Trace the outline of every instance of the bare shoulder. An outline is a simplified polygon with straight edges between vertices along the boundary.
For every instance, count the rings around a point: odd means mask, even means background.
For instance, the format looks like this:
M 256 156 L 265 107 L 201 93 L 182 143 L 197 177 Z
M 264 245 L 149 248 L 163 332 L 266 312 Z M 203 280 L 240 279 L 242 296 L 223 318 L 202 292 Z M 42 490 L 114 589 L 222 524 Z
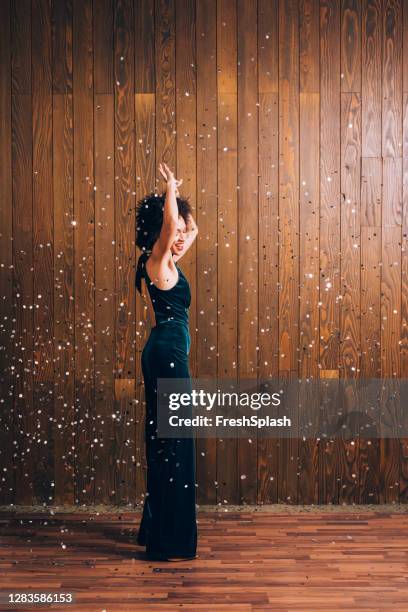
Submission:
M 178 277 L 178 272 L 170 251 L 167 256 L 159 258 L 154 256 L 153 251 L 146 264 L 147 273 L 152 283 L 160 289 L 166 290 L 172 288 L 177 283 Z

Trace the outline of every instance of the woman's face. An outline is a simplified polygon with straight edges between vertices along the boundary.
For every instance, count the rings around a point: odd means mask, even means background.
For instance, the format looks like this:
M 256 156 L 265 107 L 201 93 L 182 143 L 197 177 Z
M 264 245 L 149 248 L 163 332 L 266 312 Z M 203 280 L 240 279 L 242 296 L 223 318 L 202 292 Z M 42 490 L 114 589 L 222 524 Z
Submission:
M 183 253 L 185 242 L 186 225 L 183 218 L 179 215 L 177 226 L 177 232 L 175 240 L 171 248 L 171 252 L 175 255 L 179 255 Z

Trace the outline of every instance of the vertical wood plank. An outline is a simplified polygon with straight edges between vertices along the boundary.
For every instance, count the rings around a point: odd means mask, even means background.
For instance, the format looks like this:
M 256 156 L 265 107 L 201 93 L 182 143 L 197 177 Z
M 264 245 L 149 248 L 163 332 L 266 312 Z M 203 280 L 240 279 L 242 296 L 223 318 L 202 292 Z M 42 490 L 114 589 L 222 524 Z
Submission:
M 361 92 L 361 0 L 342 0 L 341 13 L 341 92 Z
M 381 304 L 381 375 L 386 378 L 400 378 L 400 350 L 399 346 L 400 332 L 401 304 L 401 245 L 402 241 L 401 226 L 393 225 L 382 225 L 382 232 Z M 399 501 L 399 487 L 400 469 L 399 454 L 400 446 L 397 438 L 381 438 L 380 443 L 380 503 L 395 503 Z M 384 201 L 384 206 L 388 205 Z
M 383 29 L 382 84 L 383 88 L 382 103 L 382 156 L 395 158 L 402 156 L 402 11 L 401 0 L 384 0 L 383 9 Z
M 383 195 L 382 218 L 382 224 L 390 226 L 397 225 L 401 226 L 402 220 L 402 158 L 389 158 L 385 157 L 383 161 L 382 175 L 383 179 Z
M 320 89 L 320 73 L 319 50 L 320 35 L 319 28 L 319 3 L 312 0 L 299 0 L 299 53 L 300 87 L 300 91 L 304 93 L 319 93 Z
M 408 93 L 408 57 L 407 53 L 408 47 L 408 0 L 402 0 L 402 48 L 403 50 L 402 55 L 403 67 L 402 65 L 403 73 L 402 80 L 403 78 L 402 87 L 403 93 Z
M 121 449 L 123 459 L 116 468 L 115 473 L 119 471 L 120 488 L 115 488 L 118 502 L 127 502 L 131 499 L 135 485 L 135 472 L 132 468 L 135 451 L 135 404 L 130 401 L 132 386 L 131 380 L 135 381 L 135 325 L 135 245 L 135 134 L 134 111 L 134 3 L 130 0 L 114 0 L 114 121 L 115 155 L 114 171 L 115 179 L 115 256 L 115 301 L 115 345 L 116 355 L 115 378 L 128 380 L 125 396 L 115 394 L 115 409 L 118 414 L 114 436 L 117 447 Z
M 11 91 L 11 41 L 10 18 L 10 0 L 0 3 L 0 157 L 2 161 L 0 165 L 0 298 L 0 399 L 2 408 L 0 418 L 0 468 L 2 475 L 0 482 L 0 496 L 4 503 L 12 503 L 15 499 L 15 488 L 13 464 L 13 443 L 14 435 L 13 412 L 13 355 L 14 345 L 12 336 L 13 322 L 13 213 L 12 190 L 12 174 Z
M 342 379 L 357 377 L 360 370 L 359 356 L 360 344 L 360 216 L 360 174 L 361 142 L 360 134 L 361 126 L 361 98 L 358 94 L 350 95 L 342 93 L 342 165 L 341 188 L 343 201 L 341 221 L 342 249 L 341 271 L 342 297 L 340 308 L 340 332 L 341 340 L 340 357 L 342 368 Z M 352 2 L 342 2 L 342 36 L 341 40 L 342 58 L 341 75 L 343 92 L 359 91 L 361 87 L 360 13 L 360 5 Z M 339 501 L 350 503 L 357 501 L 359 492 L 358 484 L 359 440 L 346 440 L 340 445 L 341 453 L 341 487 L 339 493 Z
M 381 318 L 382 322 L 381 335 L 381 351 L 382 375 L 388 378 L 397 378 L 401 375 L 399 342 L 400 338 L 402 264 L 402 158 L 402 0 L 383 0 L 383 46 L 382 69 L 383 100 L 382 109 L 383 200 L 382 221 L 382 247 Z M 401 483 L 399 481 L 401 469 L 399 458 L 401 443 L 397 438 L 380 439 L 381 458 L 380 463 L 381 492 L 380 503 L 395 502 L 399 500 Z
M 361 225 L 369 227 L 380 227 L 382 214 L 382 159 L 374 157 L 362 157 L 361 162 Z M 364 106 L 362 102 L 362 112 Z
M 339 294 L 340 208 L 340 94 L 339 87 L 340 53 L 339 0 L 332 2 L 322 1 L 320 16 L 321 40 L 320 50 L 321 84 L 321 221 L 320 229 L 321 237 L 321 307 L 320 311 L 321 365 L 323 369 L 335 369 L 338 364 L 338 348 L 339 308 L 335 297 Z
M 258 187 L 258 124 L 257 89 L 258 67 L 254 59 L 257 55 L 257 4 L 255 0 L 248 1 L 238 0 L 237 9 L 238 109 L 238 193 L 238 313 L 239 317 L 238 328 L 238 371 L 241 379 L 257 378 L 258 372 L 258 216 L 259 212 Z M 241 503 L 254 503 L 257 496 L 257 437 L 255 433 L 251 438 L 239 438 L 238 445 L 239 498 Z
M 320 161 L 320 267 L 320 366 L 323 371 L 328 369 L 329 375 L 339 367 L 339 303 L 337 297 L 340 291 L 339 273 L 340 263 L 340 88 L 340 0 L 330 1 L 322 0 L 320 6 L 320 80 L 321 90 Z M 320 503 L 336 503 L 338 498 L 338 485 L 336 471 L 336 449 L 337 441 L 330 441 L 319 446 L 320 471 L 325 481 L 321 482 Z
M 237 5 L 235 0 L 219 0 L 217 7 L 217 72 L 218 76 L 217 117 L 218 145 L 217 165 L 218 221 L 217 253 L 218 257 L 217 265 L 219 273 L 218 290 L 218 308 L 217 312 L 218 344 L 217 375 L 220 380 L 227 379 L 238 380 L 238 312 L 238 211 L 237 140 L 238 136 L 237 95 Z M 218 498 L 220 503 L 239 503 L 238 460 L 238 443 L 237 436 L 217 439 L 217 468 Z M 203 456 L 197 456 L 198 461 L 204 461 Z
M 382 207 L 382 113 L 382 12 L 383 8 L 381 0 L 364 0 L 362 6 L 362 94 L 361 109 L 362 117 L 361 238 L 361 378 L 379 378 L 381 374 L 380 335 L 381 247 L 382 234 L 381 229 Z M 360 439 L 359 451 L 360 455 L 359 475 L 360 503 L 378 503 L 380 491 L 380 438 Z
M 299 187 L 300 251 L 299 255 L 300 269 L 299 280 L 300 284 L 299 341 L 299 379 L 305 380 L 318 380 L 319 342 L 319 212 L 320 188 L 319 180 L 320 170 L 320 61 L 319 3 L 308 0 L 302 0 L 299 5 L 300 38 L 299 43 L 300 65 L 299 130 Z M 319 441 L 312 436 L 299 440 L 299 492 L 298 503 L 318 503 Z M 304 403 L 300 424 L 309 423 L 308 414 L 315 411 L 316 398 L 312 394 Z
M 147 194 L 153 192 L 155 187 L 156 161 L 155 153 L 156 149 L 155 108 L 156 104 L 155 87 L 155 0 L 144 0 L 136 5 L 134 10 L 135 24 L 135 135 L 136 151 L 135 155 L 136 169 L 136 201 L 138 202 Z M 136 319 L 135 353 L 136 427 L 136 494 L 140 493 L 144 496 L 147 484 L 146 475 L 145 430 L 145 405 L 144 384 L 141 365 L 141 354 L 150 332 L 150 324 L 143 299 L 136 290 L 136 303 L 135 307 Z M 136 262 L 141 253 L 137 249 L 136 256 Z
M 341 93 L 341 191 L 342 195 L 341 218 L 341 272 L 340 333 L 340 376 L 344 381 L 358 378 L 360 367 L 360 255 L 361 251 L 360 230 L 361 162 L 361 96 L 357 93 Z M 340 480 L 339 503 L 356 503 L 358 499 L 359 483 L 358 484 L 359 440 L 349 439 L 339 441 Z M 352 392 L 356 388 L 352 383 L 349 388 Z M 349 406 L 344 405 L 345 412 Z
M 298 296 L 299 274 L 299 106 L 299 16 L 297 3 L 287 3 L 281 0 L 279 4 L 279 157 L 280 164 L 279 169 L 279 375 L 285 379 L 298 378 L 299 359 L 297 349 L 299 342 L 299 300 Z M 298 452 L 299 440 L 294 438 L 280 439 L 278 499 L 286 503 L 297 503 L 298 487 Z
M 181 0 L 176 0 L 175 54 L 176 58 L 176 121 L 180 128 L 177 132 L 176 141 L 177 175 L 184 177 L 182 191 L 182 195 L 190 200 L 193 210 L 193 215 L 197 215 L 196 209 L 197 169 L 196 141 L 197 109 L 197 47 L 196 25 L 197 19 L 195 3 L 190 0 L 187 3 Z M 193 306 L 190 311 L 190 329 L 197 330 L 196 320 L 197 290 L 196 284 L 197 268 L 197 240 L 183 258 L 183 268 L 189 280 Z M 197 368 L 196 346 L 197 342 L 196 333 L 193 333 L 190 351 L 191 360 L 190 369 L 194 374 Z M 215 32 L 216 26 L 209 11 L 208 20 Z M 210 275 L 216 287 L 216 277 Z M 210 67 L 207 74 L 212 78 Z M 213 91 L 216 93 L 216 84 Z
M 319 342 L 318 332 L 319 324 L 319 188 L 319 122 L 320 100 L 319 93 L 300 93 L 300 223 L 300 291 L 300 335 L 299 346 L 300 350 L 299 379 L 318 381 Z M 300 441 L 299 450 L 299 503 L 318 503 L 318 441 L 312 437 Z M 316 414 L 315 398 L 311 396 L 305 404 L 306 419 L 307 411 Z
M 155 87 L 155 0 L 139 0 L 134 4 L 135 27 L 134 31 L 135 53 L 135 93 L 155 93 Z
M 15 379 L 14 389 L 15 459 L 16 499 L 20 503 L 30 505 L 33 501 L 33 489 L 34 467 L 31 457 L 34 431 L 33 404 L 33 267 L 32 170 L 32 114 L 26 110 L 31 108 L 32 100 L 31 77 L 31 10 L 30 1 L 11 3 L 12 76 L 12 174 L 13 222 L 13 317 L 15 321 L 14 353 Z
M 72 53 L 73 37 L 73 0 L 60 0 L 52 2 L 52 38 L 53 42 L 52 57 L 52 63 L 53 93 L 72 93 L 72 79 L 73 57 Z
M 71 93 L 62 94 L 58 93 L 53 95 L 53 182 L 54 204 L 54 340 L 56 360 L 55 365 L 55 458 L 55 502 L 59 504 L 73 504 L 75 497 L 74 485 L 75 469 L 75 449 L 73 443 L 76 426 L 73 377 L 75 372 L 74 347 L 75 343 L 74 326 L 74 239 L 72 222 L 74 218 L 73 198 L 73 102 Z
M 362 157 L 381 157 L 382 153 L 381 141 L 382 129 L 381 109 L 382 103 L 382 0 L 363 0 L 362 11 L 362 134 Z
M 407 238 L 408 234 L 408 93 L 403 93 L 403 146 L 402 175 L 402 201 L 403 205 L 402 216 L 401 269 L 401 279 L 402 283 L 401 292 L 401 307 L 400 348 L 401 378 L 408 378 L 408 259 L 407 254 L 408 242 Z M 400 503 L 406 503 L 408 500 L 408 437 L 400 439 L 400 485 L 399 489 L 400 499 Z M 406 12 L 408 9 L 408 5 L 404 2 L 404 34 L 408 33 L 405 28 L 408 24 Z M 406 38 L 404 38 L 404 49 L 405 45 Z M 405 54 L 404 55 L 404 61 L 406 61 Z
M 115 308 L 116 304 L 115 285 L 115 250 L 114 147 L 114 98 L 112 93 L 101 93 L 94 95 L 95 156 L 95 184 L 97 188 L 95 194 L 95 251 L 97 255 L 95 262 L 95 388 L 96 428 L 95 479 L 96 497 L 106 503 L 114 503 L 114 474 L 117 465 L 111 460 L 114 456 L 112 444 L 115 437 L 112 430 L 118 427 L 123 429 L 123 422 L 111 418 L 114 413 L 114 384 L 113 365 L 115 361 Z M 100 81 L 108 83 L 99 70 Z M 106 51 L 112 54 L 112 46 Z M 95 36 L 99 37 L 99 31 L 95 31 Z
M 196 130 L 198 109 L 197 82 L 196 19 L 198 27 L 203 26 L 203 33 L 211 35 L 215 41 L 216 30 L 212 15 L 212 8 L 206 12 L 205 18 L 208 22 L 201 23 L 201 15 L 196 15 L 195 3 L 190 0 L 176 0 L 175 54 L 176 60 L 176 123 L 178 127 L 176 138 L 177 176 L 183 177 L 182 195 L 188 198 L 193 208 L 193 216 L 197 216 L 198 211 L 196 190 L 197 186 L 196 168 L 197 164 L 196 142 L 197 138 Z M 206 255 L 205 270 L 198 272 L 200 265 L 197 240 L 182 259 L 182 266 L 190 284 L 191 298 L 191 306 L 189 315 L 191 336 L 190 359 L 190 369 L 193 376 L 198 374 L 198 362 L 201 357 L 197 356 L 198 336 L 204 328 L 197 325 L 197 311 L 202 305 L 200 291 L 205 292 L 209 301 L 213 301 L 208 294 L 208 285 L 213 284 L 216 296 L 217 279 L 216 268 L 213 264 L 216 239 L 212 227 L 212 235 L 208 237 L 205 251 Z M 205 61 L 197 63 L 205 72 L 205 77 L 210 78 L 205 86 L 210 87 L 211 78 L 214 82 L 212 89 L 214 97 L 216 93 L 215 76 L 215 54 L 211 54 Z M 216 203 L 216 189 L 212 189 L 205 174 L 201 189 L 205 201 L 208 193 L 213 194 Z M 198 40 L 209 52 L 212 48 L 212 41 L 209 36 L 203 35 Z M 208 274 L 207 289 L 196 284 L 197 274 L 205 280 Z M 216 353 L 216 336 L 207 338 L 213 348 L 214 362 Z M 210 108 L 207 117 L 215 126 L 215 115 Z M 216 227 L 216 211 L 213 215 L 209 212 L 209 218 Z M 215 323 L 213 319 L 208 324 L 216 334 Z M 208 336 L 208 332 L 204 330 L 203 343 Z M 208 210 L 214 212 L 214 205 L 209 205 Z M 210 142 L 207 150 L 211 152 L 211 147 Z M 200 200 L 199 206 L 204 207 Z M 199 53 L 204 53 L 201 47 Z M 206 228 L 202 228 L 204 234 Z M 216 132 L 213 136 L 216 139 Z
M 114 388 L 115 420 L 117 423 L 112 428 L 111 443 L 112 457 L 114 457 L 114 463 L 111 468 L 110 473 L 111 477 L 109 482 L 113 482 L 113 488 L 110 492 L 111 496 L 115 499 L 115 504 L 123 506 L 131 503 L 134 497 L 135 481 L 134 457 L 135 453 L 134 418 L 135 379 L 114 378 Z
M 114 0 L 93 0 L 93 43 L 94 63 L 93 67 L 94 89 L 95 94 L 112 94 L 114 85 L 113 48 L 114 37 L 113 14 Z
M 338 500 L 339 480 L 340 482 L 339 471 L 340 467 L 337 458 L 340 445 L 338 440 L 331 437 L 323 443 L 320 441 L 319 448 L 319 503 L 326 504 L 326 499 L 330 499 L 332 504 L 337 504 Z M 329 370 L 320 370 L 320 380 L 331 379 L 335 381 L 339 379 L 339 370 Z
M 258 47 L 259 67 L 258 80 L 259 102 L 259 154 L 258 158 L 259 180 L 258 258 L 259 262 L 258 287 L 259 295 L 258 337 L 259 355 L 259 381 L 278 377 L 278 328 L 279 324 L 278 313 L 279 302 L 278 295 L 279 261 L 278 242 L 270 238 L 278 235 L 279 207 L 279 98 L 278 90 L 279 46 L 278 30 L 279 18 L 279 3 L 263 1 L 258 4 L 258 18 L 259 30 Z M 278 470 L 278 438 L 262 437 L 258 439 L 258 488 L 257 499 L 258 503 L 277 503 Z
M 155 0 L 155 58 L 156 92 L 156 155 L 157 163 L 164 162 L 171 168 L 175 168 L 176 162 L 175 132 L 176 128 L 175 115 L 175 11 L 174 0 Z M 164 191 L 161 181 L 158 190 Z
M 136 93 L 135 98 L 136 161 L 136 172 L 137 180 L 136 187 L 137 201 L 141 200 L 145 195 L 153 191 L 154 179 L 156 170 L 155 149 L 155 93 Z M 136 295 L 136 416 L 136 467 L 141 469 L 136 469 L 136 491 L 144 493 L 147 486 L 145 444 L 145 405 L 144 384 L 141 365 L 141 355 L 151 330 L 151 324 L 148 317 L 147 307 L 144 303 L 143 299 L 137 290 Z M 140 255 L 138 250 L 136 257 Z
M 361 187 L 361 357 L 360 375 L 362 379 L 381 378 L 381 363 L 380 342 L 381 338 L 380 323 L 381 277 L 381 239 L 382 193 L 382 158 L 367 158 L 363 157 L 361 161 L 362 166 Z M 365 437 L 360 439 L 359 446 L 359 497 L 360 503 L 379 503 L 380 485 L 380 438 L 365 439 Z M 362 124 L 364 121 L 364 97 L 362 103 Z M 381 135 L 378 140 L 381 144 Z
M 361 226 L 361 344 L 360 375 L 361 379 L 379 379 L 381 374 L 381 366 L 380 343 L 381 337 L 380 304 L 381 282 L 381 226 L 371 226 L 366 224 Z M 370 438 L 362 437 L 359 442 L 359 503 L 379 503 L 380 483 L 379 479 L 380 471 L 380 438 Z M 381 161 L 373 158 L 379 165 L 380 178 L 375 184 L 379 192 L 372 191 L 372 202 L 379 200 L 381 205 Z
M 184 125 L 182 132 L 196 136 L 197 148 L 196 160 L 197 166 L 197 175 L 191 162 L 192 181 L 196 178 L 197 222 L 199 229 L 196 247 L 196 266 L 189 265 L 189 277 L 193 291 L 196 297 L 196 311 L 192 317 L 190 327 L 193 331 L 192 351 L 197 361 L 192 370 L 196 377 L 216 379 L 218 347 L 217 316 L 218 301 L 217 296 L 217 285 L 218 269 L 217 262 L 218 248 L 217 173 L 213 171 L 217 164 L 218 139 L 217 128 L 217 17 L 215 4 L 210 7 L 197 3 L 197 20 L 196 50 L 197 72 L 193 95 L 196 89 L 197 123 L 197 131 Z M 217 503 L 217 488 L 213 485 L 217 480 L 217 442 L 215 438 L 204 438 L 196 442 L 197 462 L 197 500 L 201 503 Z M 192 77 L 186 65 L 181 80 L 181 87 L 188 92 Z M 185 109 L 184 116 L 188 123 L 193 111 L 185 101 L 180 106 L 178 121 L 182 120 L 181 110 Z M 182 40 L 186 39 L 183 48 L 193 47 L 187 37 L 188 30 L 186 27 Z M 181 158 L 178 152 L 178 164 L 181 160 L 186 166 L 186 154 Z M 189 55 L 194 57 L 193 49 Z M 200 280 L 196 284 L 195 277 Z
M 35 382 L 33 390 L 34 404 L 37 408 L 35 412 L 35 444 L 32 458 L 36 472 L 34 495 L 38 503 L 52 503 L 54 493 L 54 434 L 52 424 L 54 416 L 53 394 L 54 390 L 54 345 L 53 340 L 54 306 L 53 251 L 52 131 L 52 58 L 51 4 L 49 0 L 32 0 L 32 70 L 35 77 L 32 84 L 33 142 L 33 180 L 32 184 L 33 206 L 34 326 L 34 360 Z
M 75 274 L 74 281 L 75 327 L 75 413 L 77 424 L 75 478 L 75 502 L 88 503 L 94 500 L 94 433 L 93 429 L 94 401 L 94 283 L 95 248 L 94 180 L 93 87 L 92 5 L 92 0 L 74 0 L 73 9 L 73 118 L 74 140 L 74 260 Z
M 93 38 L 94 42 L 94 125 L 95 201 L 95 391 L 95 407 L 96 411 L 95 428 L 95 492 L 97 499 L 109 504 L 116 503 L 115 484 L 116 463 L 114 459 L 115 442 L 118 428 L 123 429 L 123 421 L 111 418 L 115 411 L 114 398 L 115 328 L 116 297 L 115 290 L 115 186 L 114 172 L 115 156 L 114 131 L 113 58 L 113 0 L 104 0 L 103 4 L 97 6 L 94 0 Z
M 403 123 L 402 127 L 403 149 L 403 169 L 402 167 L 403 186 L 402 245 L 402 263 L 401 267 L 402 277 L 401 316 L 401 377 L 405 379 L 408 375 L 408 287 L 407 279 L 408 277 L 408 262 L 406 254 L 407 248 L 407 222 L 408 200 L 408 85 L 408 59 L 407 55 L 408 43 L 408 0 L 403 0 L 402 9 L 403 16 L 402 47 L 403 51 L 402 58 L 402 80 L 403 102 L 402 109 Z M 408 438 L 403 438 L 401 442 L 400 454 L 401 458 L 400 491 L 400 503 L 406 503 L 408 499 Z
M 73 169 L 73 107 L 72 84 L 72 31 L 73 9 L 71 0 L 66 0 L 60 3 L 53 3 L 53 61 L 52 66 L 53 92 L 53 149 L 54 239 L 54 320 L 55 380 L 54 395 L 55 425 L 54 429 L 55 441 L 55 502 L 59 504 L 74 504 L 75 496 L 74 486 L 75 468 L 75 447 L 73 443 L 76 426 L 74 399 L 74 379 L 75 369 L 74 348 L 75 344 L 74 325 L 74 248 Z

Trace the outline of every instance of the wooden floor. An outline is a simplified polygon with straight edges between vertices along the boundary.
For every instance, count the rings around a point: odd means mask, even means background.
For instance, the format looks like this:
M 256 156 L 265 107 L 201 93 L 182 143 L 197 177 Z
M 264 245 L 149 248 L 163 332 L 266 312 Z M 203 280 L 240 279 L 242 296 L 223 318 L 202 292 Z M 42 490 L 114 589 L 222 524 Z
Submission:
M 199 539 L 198 559 L 179 563 L 145 561 L 144 548 L 134 545 L 140 514 L 130 512 L 107 514 L 0 514 L 0 592 L 31 590 L 36 592 L 75 593 L 76 603 L 70 605 L 45 607 L 37 606 L 12 608 L 20 610 L 42 610 L 46 609 L 111 611 L 124 610 L 169 610 L 254 611 L 261 610 L 313 612 L 317 610 L 392 611 L 406 612 L 408 608 L 408 513 L 339 511 L 315 512 L 279 513 L 257 512 L 198 512 Z M 11 609 L 2 604 L 0 610 Z

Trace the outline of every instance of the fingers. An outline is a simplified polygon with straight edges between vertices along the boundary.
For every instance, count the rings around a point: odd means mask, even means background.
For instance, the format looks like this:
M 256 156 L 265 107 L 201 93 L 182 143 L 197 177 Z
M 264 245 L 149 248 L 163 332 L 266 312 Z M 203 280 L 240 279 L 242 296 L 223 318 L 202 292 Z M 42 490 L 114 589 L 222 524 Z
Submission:
M 159 164 L 159 169 L 161 173 L 166 179 L 172 174 L 167 165 L 164 162 Z
M 183 180 L 184 179 L 176 179 L 175 178 L 173 173 L 165 162 L 161 162 L 163 163 L 159 163 L 159 168 L 160 172 L 165 180 L 167 181 L 171 179 L 175 179 L 176 181 L 176 183 L 178 186 L 182 184 Z
M 166 181 L 167 179 L 168 178 L 166 173 L 163 168 L 163 166 L 160 162 L 159 166 L 159 170 L 162 176 Z
M 174 174 L 170 169 L 166 163 L 164 163 L 164 166 L 167 172 L 169 177 L 171 178 L 174 177 Z

